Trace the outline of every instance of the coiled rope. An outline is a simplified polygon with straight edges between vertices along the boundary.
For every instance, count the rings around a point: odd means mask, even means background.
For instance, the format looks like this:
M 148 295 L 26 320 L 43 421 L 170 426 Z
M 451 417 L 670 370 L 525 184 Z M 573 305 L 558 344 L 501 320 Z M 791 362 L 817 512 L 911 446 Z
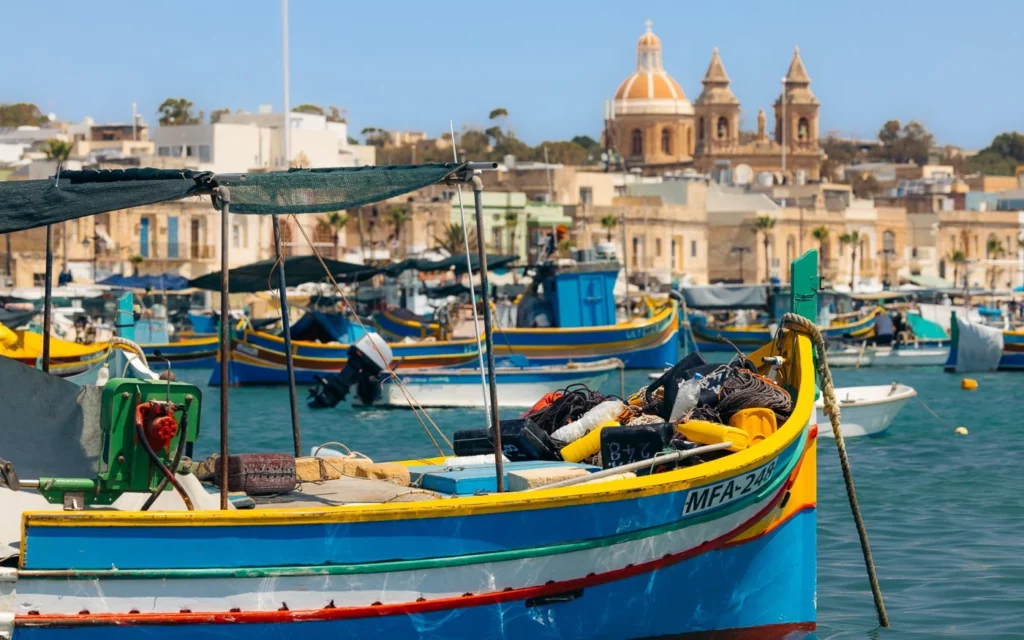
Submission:
M 717 411 L 724 423 L 728 423 L 732 416 L 739 411 L 753 407 L 769 408 L 775 412 L 780 425 L 791 415 L 793 405 L 791 395 L 776 384 L 750 371 L 743 369 L 737 369 L 726 378 L 722 385 L 718 395 Z
M 865 527 L 858 504 L 846 449 L 840 426 L 840 410 L 826 356 L 826 343 L 818 327 L 808 319 L 793 313 L 787 313 L 783 316 L 781 326 L 809 336 L 814 344 L 818 363 L 818 372 L 824 404 L 824 411 L 829 417 L 837 448 L 849 503 L 856 526 L 875 605 L 878 622 L 881 627 L 890 627 L 876 573 Z

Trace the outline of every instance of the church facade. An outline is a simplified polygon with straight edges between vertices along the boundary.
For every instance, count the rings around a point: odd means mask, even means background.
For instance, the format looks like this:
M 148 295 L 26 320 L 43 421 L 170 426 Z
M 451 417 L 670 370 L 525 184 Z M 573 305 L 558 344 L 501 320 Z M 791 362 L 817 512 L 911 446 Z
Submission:
M 769 174 L 774 184 L 819 179 L 822 154 L 819 142 L 819 102 L 810 89 L 811 81 L 799 53 L 795 50 L 780 93 L 774 104 L 774 133 L 769 137 L 764 110 L 758 112 L 756 134 L 742 134 L 740 130 L 740 103 L 730 87 L 730 81 L 717 49 L 713 50 L 712 58 L 702 81 L 702 91 L 693 104 L 688 100 L 682 87 L 662 66 L 662 41 L 652 32 L 652 23 L 648 21 L 646 30 L 637 43 L 637 69 L 620 84 L 606 111 L 605 142 L 627 170 L 638 169 L 647 175 L 658 175 L 687 168 L 705 172 L 728 166 L 739 181 L 749 181 L 759 174 Z

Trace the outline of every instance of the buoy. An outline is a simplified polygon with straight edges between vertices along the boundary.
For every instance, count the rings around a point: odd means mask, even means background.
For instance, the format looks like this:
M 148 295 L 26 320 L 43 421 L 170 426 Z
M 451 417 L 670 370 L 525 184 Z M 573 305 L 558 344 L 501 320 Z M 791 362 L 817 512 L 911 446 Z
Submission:
M 968 430 L 963 426 L 959 426 L 953 431 L 958 435 L 964 435 L 964 436 L 968 435 Z
M 961 382 L 961 388 L 964 390 L 976 390 L 978 387 L 978 382 L 974 379 L 968 378 L 964 378 Z

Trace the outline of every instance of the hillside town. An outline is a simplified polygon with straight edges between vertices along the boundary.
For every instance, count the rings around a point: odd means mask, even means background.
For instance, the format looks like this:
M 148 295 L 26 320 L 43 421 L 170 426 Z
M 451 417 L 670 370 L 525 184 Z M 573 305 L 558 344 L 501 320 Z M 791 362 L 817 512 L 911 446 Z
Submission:
M 582 136 L 530 146 L 515 137 L 506 108 L 493 109 L 486 130 L 467 127 L 451 136 L 366 127 L 355 138 L 343 109 L 300 104 L 287 116 L 266 104 L 253 111 L 219 109 L 205 116 L 183 97 L 164 101 L 154 127 L 144 114 L 132 113 L 129 123 L 67 122 L 23 102 L 0 105 L 0 181 L 48 179 L 62 169 L 147 167 L 225 172 L 264 172 L 295 168 L 348 167 L 461 160 L 495 160 L 499 170 L 485 174 L 485 228 L 478 235 L 488 250 L 532 261 L 551 236 L 563 254 L 614 257 L 624 262 L 631 281 L 644 289 L 689 284 L 787 282 L 789 262 L 809 248 L 819 248 L 824 280 L 837 290 L 875 291 L 892 286 L 1014 288 L 1024 283 L 1024 136 L 1003 133 L 981 152 L 940 146 L 920 123 L 882 122 L 877 139 L 849 139 L 819 131 L 821 105 L 812 88 L 812 65 L 795 48 L 774 105 L 743 105 L 726 70 L 729 51 L 712 51 L 700 88 L 682 87 L 662 65 L 662 44 L 649 21 L 636 44 L 636 69 L 617 88 L 609 87 L 599 139 Z M 64 223 L 54 229 L 55 284 L 96 282 L 113 274 L 177 273 L 191 279 L 220 268 L 218 213 L 206 204 L 185 200 L 108 213 Z M 456 248 L 462 233 L 458 203 L 452 188 L 435 186 L 372 207 L 282 220 L 282 243 L 287 256 L 310 253 L 303 231 L 322 254 L 348 262 L 376 264 Z M 0 245 L 0 286 L 40 286 L 45 276 L 45 231 L 39 229 L 8 234 Z M 240 265 L 273 257 L 271 223 L 266 216 L 231 215 L 231 265 Z M 756 129 L 745 131 L 743 113 L 756 112 Z M 285 157 L 284 126 L 291 129 L 289 157 Z

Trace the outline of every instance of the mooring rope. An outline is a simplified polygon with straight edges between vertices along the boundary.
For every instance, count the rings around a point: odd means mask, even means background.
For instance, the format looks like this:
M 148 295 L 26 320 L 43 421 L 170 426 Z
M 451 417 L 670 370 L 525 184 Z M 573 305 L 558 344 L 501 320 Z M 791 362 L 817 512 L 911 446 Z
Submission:
M 829 417 L 837 448 L 849 503 L 856 526 L 875 605 L 878 622 L 881 627 L 890 627 L 876 573 L 865 526 L 860 511 L 846 449 L 840 426 L 840 410 L 826 356 L 826 343 L 818 327 L 811 321 L 795 313 L 786 313 L 782 319 L 782 325 L 809 336 L 814 344 L 818 361 L 818 371 L 824 403 L 824 411 Z

